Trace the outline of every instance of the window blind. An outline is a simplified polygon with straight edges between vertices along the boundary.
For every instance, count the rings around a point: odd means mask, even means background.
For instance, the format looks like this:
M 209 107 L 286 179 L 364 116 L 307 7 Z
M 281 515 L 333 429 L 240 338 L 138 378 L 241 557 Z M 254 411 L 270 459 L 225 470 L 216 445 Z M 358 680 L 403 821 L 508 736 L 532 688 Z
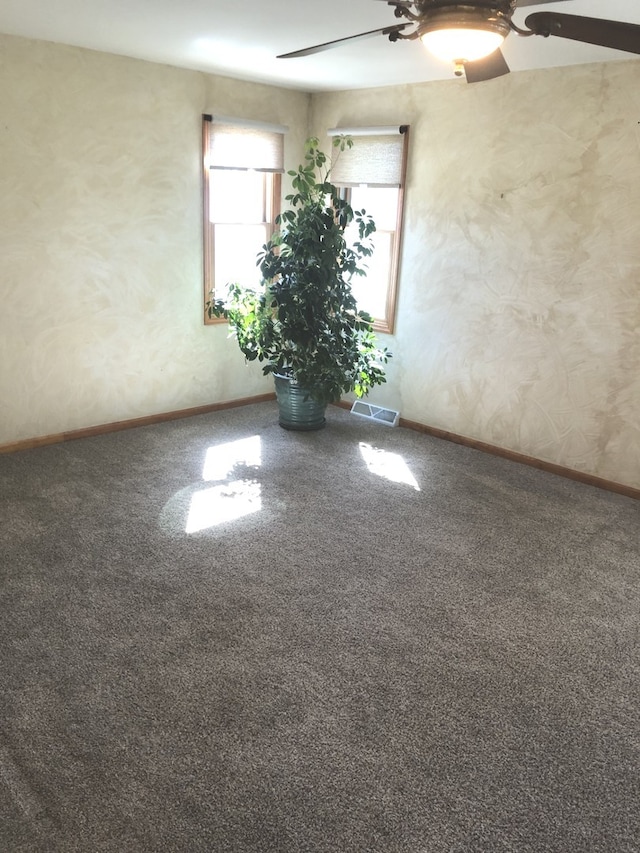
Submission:
M 284 134 L 288 128 L 282 126 L 229 118 L 205 116 L 209 124 L 208 144 L 206 154 L 206 161 L 209 168 L 252 170 L 267 172 L 284 172 Z
M 403 178 L 405 138 L 407 127 L 403 125 L 399 127 L 346 128 L 335 128 L 328 131 L 329 136 L 346 135 L 352 137 L 353 147 L 336 154 L 329 179 L 336 185 L 348 187 L 367 185 L 373 187 L 401 187 Z

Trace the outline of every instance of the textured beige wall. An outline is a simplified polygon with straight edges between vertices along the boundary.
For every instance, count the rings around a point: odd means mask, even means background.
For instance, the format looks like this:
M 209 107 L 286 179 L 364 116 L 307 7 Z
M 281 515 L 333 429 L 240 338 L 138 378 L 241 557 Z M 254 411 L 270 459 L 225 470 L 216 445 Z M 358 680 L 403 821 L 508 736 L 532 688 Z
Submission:
M 473 87 L 458 81 L 313 96 L 310 126 L 308 95 L 88 51 L 0 36 L 0 443 L 259 393 L 271 388 L 255 365 L 245 366 L 225 327 L 205 328 L 201 322 L 200 113 L 215 112 L 288 124 L 287 166 L 295 166 L 308 125 L 316 134 L 339 124 L 411 123 L 412 134 L 398 320 L 387 387 L 375 390 L 371 398 L 401 409 L 405 417 L 640 488 L 640 65 L 638 61 L 520 73 Z
M 227 326 L 203 327 L 201 311 L 202 276 L 201 183 L 201 113 L 210 112 L 288 124 L 287 159 L 295 165 L 306 134 L 309 100 L 306 95 L 89 51 L 0 36 L 0 443 L 261 393 L 272 389 L 256 365 L 246 366 L 234 342 L 227 339 Z
M 638 488 L 640 484 L 640 61 L 519 73 L 475 86 L 458 81 L 312 96 L 312 126 L 318 134 L 336 125 L 410 123 L 411 147 L 406 202 L 406 222 L 396 334 L 388 341 L 395 354 L 386 388 L 372 392 L 371 398 L 401 409 L 404 417 Z

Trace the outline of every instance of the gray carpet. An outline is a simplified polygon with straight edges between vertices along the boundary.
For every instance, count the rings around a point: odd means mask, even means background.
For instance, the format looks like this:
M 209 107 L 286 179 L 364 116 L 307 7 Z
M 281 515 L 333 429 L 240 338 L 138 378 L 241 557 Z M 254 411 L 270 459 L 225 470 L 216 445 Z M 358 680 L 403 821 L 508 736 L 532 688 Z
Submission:
M 228 851 L 243 853 L 456 853 L 516 851 L 621 853 L 640 850 L 639 503 L 407 430 L 375 425 L 331 407 L 324 431 L 296 435 L 278 428 L 275 405 L 269 403 L 0 457 L 0 849 L 12 853 L 122 853 Z

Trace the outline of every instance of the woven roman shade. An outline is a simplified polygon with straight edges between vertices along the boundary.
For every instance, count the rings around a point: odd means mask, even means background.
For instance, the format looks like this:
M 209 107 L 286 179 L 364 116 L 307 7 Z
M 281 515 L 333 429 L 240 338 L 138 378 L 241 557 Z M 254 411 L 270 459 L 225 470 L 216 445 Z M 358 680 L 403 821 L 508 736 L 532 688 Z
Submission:
M 207 150 L 205 155 L 208 168 L 252 170 L 267 172 L 284 172 L 284 134 L 288 128 L 282 126 L 229 118 L 205 116 L 210 123 Z
M 339 186 L 351 187 L 363 185 L 374 187 L 401 187 L 403 178 L 405 139 L 405 126 L 357 128 L 335 128 L 327 132 L 330 136 L 345 135 L 352 137 L 353 147 L 340 152 L 335 155 L 330 177 L 331 182 Z

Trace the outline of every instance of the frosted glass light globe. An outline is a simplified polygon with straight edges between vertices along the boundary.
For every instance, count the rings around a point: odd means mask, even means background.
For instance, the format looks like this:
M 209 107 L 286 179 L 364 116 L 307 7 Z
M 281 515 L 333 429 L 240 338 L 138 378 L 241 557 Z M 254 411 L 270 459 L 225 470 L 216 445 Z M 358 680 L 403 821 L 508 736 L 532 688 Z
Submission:
M 425 33 L 421 37 L 422 42 L 433 55 L 446 62 L 467 61 L 475 61 L 483 58 L 494 52 L 504 42 L 504 35 L 493 30 L 462 27 L 454 28 L 435 29 Z

